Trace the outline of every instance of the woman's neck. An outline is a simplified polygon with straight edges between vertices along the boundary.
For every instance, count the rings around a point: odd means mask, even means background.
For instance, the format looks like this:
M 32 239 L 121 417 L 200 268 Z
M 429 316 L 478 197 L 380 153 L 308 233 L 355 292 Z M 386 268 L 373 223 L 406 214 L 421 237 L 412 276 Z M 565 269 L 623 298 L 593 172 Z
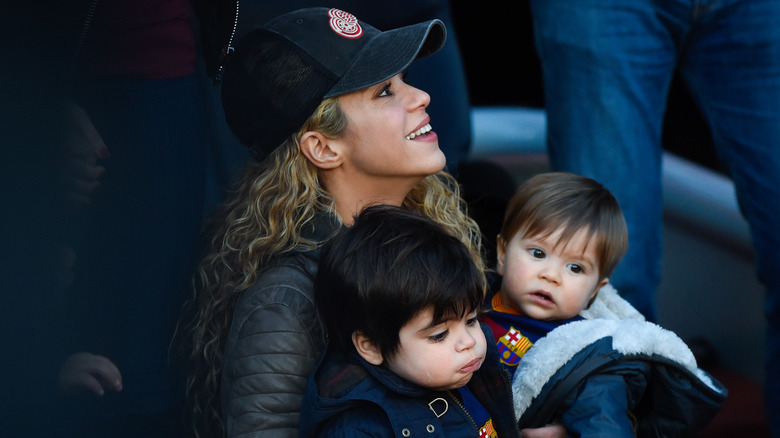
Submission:
M 364 208 L 370 205 L 383 204 L 401 206 L 406 196 L 419 181 L 412 182 L 408 179 L 399 180 L 386 179 L 380 180 L 364 178 L 363 179 L 323 178 L 323 184 L 335 201 L 336 209 L 344 224 L 351 225 L 356 215 Z

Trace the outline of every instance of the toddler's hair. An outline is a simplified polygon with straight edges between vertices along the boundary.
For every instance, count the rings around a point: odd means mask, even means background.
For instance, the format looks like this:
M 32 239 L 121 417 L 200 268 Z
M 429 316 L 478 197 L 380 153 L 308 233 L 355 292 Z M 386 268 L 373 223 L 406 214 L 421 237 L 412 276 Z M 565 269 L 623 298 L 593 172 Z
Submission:
M 467 247 L 457 238 L 449 234 L 438 224 L 424 215 L 403 208 L 387 206 L 370 206 L 357 216 L 353 225 L 343 229 L 323 247 L 315 287 L 315 302 L 327 329 L 330 342 L 338 345 L 345 351 L 353 351 L 352 334 L 358 331 L 363 333 L 374 342 L 384 357 L 392 358 L 399 348 L 399 330 L 421 311 L 432 308 L 434 324 L 461 317 L 482 307 L 485 291 L 484 275 L 475 264 Z

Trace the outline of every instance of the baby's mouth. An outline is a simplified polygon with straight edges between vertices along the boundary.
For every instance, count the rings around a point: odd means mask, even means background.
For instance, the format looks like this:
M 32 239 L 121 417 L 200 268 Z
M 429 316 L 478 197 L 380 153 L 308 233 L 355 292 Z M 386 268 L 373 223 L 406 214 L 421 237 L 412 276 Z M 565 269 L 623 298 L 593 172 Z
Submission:
M 477 358 L 470 362 L 459 371 L 466 373 L 474 372 L 480 368 L 481 364 L 481 359 Z
M 551 303 L 554 303 L 554 301 L 551 294 L 548 293 L 543 291 L 538 291 L 531 294 L 545 301 L 547 301 Z
M 411 140 L 419 136 L 425 135 L 425 134 L 429 133 L 432 129 L 431 125 L 430 124 L 426 124 L 420 128 L 416 131 L 406 136 L 406 140 Z

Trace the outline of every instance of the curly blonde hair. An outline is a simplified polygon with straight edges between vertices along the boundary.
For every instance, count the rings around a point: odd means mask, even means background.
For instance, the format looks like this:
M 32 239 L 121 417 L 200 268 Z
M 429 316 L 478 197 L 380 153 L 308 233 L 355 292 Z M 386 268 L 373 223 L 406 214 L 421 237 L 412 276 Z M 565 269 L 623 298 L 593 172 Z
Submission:
M 225 343 L 239 295 L 256 281 L 261 267 L 272 257 L 288 252 L 313 249 L 324 243 L 306 239 L 302 233 L 319 212 L 329 212 L 337 218 L 334 199 L 326 191 L 320 181 L 317 168 L 300 152 L 299 140 L 306 131 L 318 131 L 329 137 L 344 135 L 348 119 L 338 104 L 338 97 L 324 100 L 300 130 L 288 139 L 262 162 L 248 163 L 236 187 L 213 217 L 206 234 L 209 238 L 207 251 L 199 265 L 193 282 L 194 294 L 187 304 L 182 322 L 190 370 L 187 380 L 188 413 L 196 436 L 224 436 L 220 410 L 219 389 Z M 480 270 L 484 270 L 480 231 L 475 222 L 468 216 L 456 182 L 448 173 L 442 172 L 424 178 L 406 197 L 401 206 L 424 213 L 466 244 Z

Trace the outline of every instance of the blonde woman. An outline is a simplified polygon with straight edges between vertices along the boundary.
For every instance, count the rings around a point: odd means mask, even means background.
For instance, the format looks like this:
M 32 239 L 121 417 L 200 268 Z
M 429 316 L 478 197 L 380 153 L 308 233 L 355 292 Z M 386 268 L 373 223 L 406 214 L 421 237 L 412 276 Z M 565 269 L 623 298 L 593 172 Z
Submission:
M 403 72 L 413 60 L 432 54 L 442 46 L 446 31 L 438 20 L 381 32 L 340 9 L 312 8 L 287 13 L 244 35 L 227 61 L 223 82 L 223 104 L 227 120 L 235 135 L 260 159 L 246 168 L 235 192 L 228 198 L 213 221 L 208 252 L 199 268 L 193 302 L 194 316 L 187 327 L 193 345 L 190 361 L 193 369 L 188 383 L 196 431 L 201 436 L 296 436 L 299 413 L 307 380 L 320 356 L 326 339 L 313 303 L 313 279 L 317 271 L 319 247 L 342 226 L 349 226 L 357 213 L 370 204 L 394 204 L 427 214 L 466 244 L 480 268 L 484 268 L 480 252 L 480 233 L 475 223 L 465 213 L 457 186 L 443 169 L 446 162 L 426 109 L 430 101 L 428 94 L 404 82 Z

